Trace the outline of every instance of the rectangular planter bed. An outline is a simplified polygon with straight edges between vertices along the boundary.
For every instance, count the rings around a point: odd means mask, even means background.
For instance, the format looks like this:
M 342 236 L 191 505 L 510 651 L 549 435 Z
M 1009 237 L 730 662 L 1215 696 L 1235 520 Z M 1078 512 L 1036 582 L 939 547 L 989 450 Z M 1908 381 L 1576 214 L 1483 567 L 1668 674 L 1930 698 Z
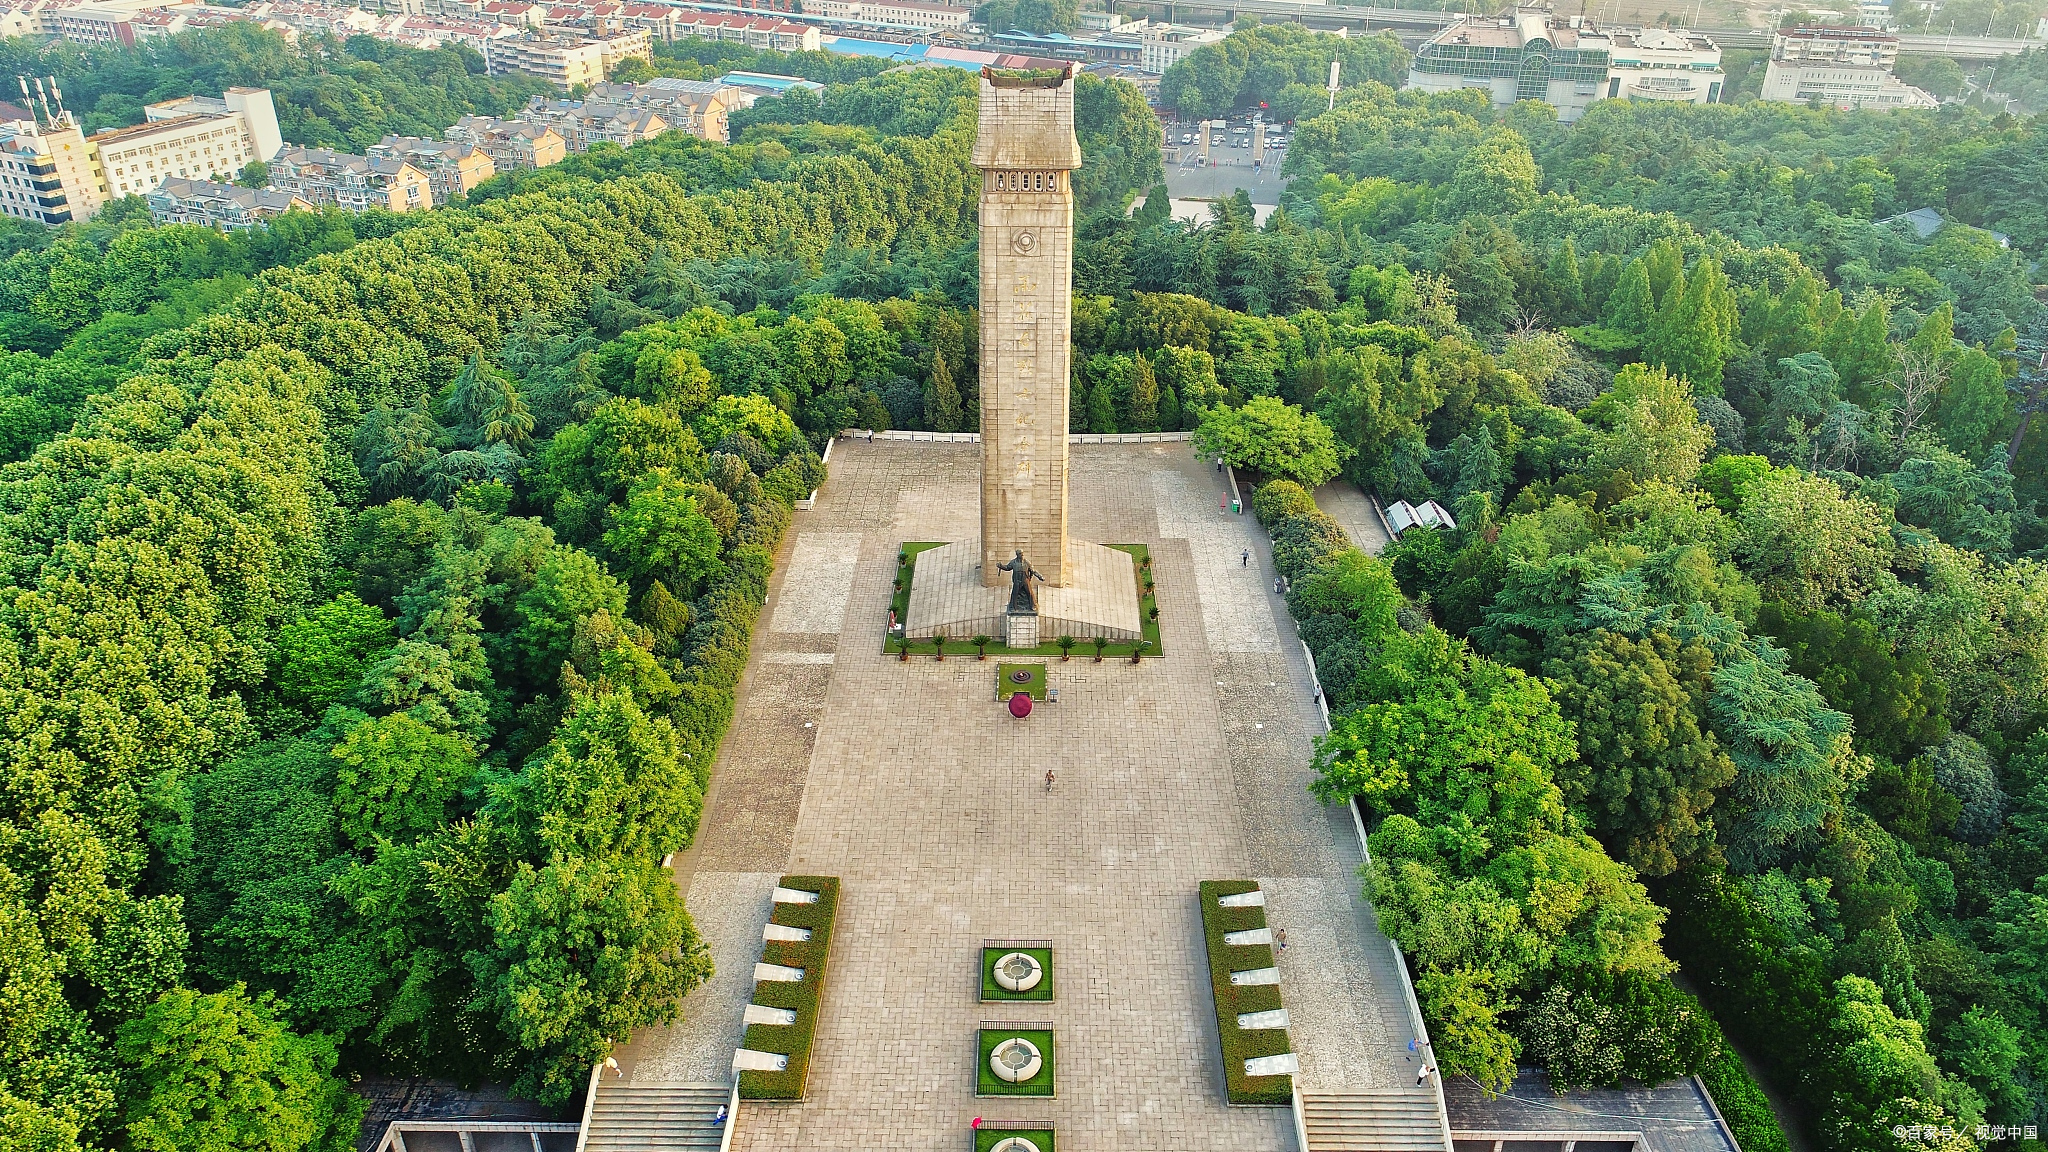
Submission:
M 801 1100 L 804 1095 L 812 1047 L 828 964 L 839 890 L 838 877 L 800 876 L 782 877 L 765 937 L 752 1004 L 766 1010 L 748 1013 L 761 1022 L 748 1022 L 742 1047 L 751 1053 L 780 1054 L 788 1059 L 781 1070 L 746 1068 L 740 1072 L 740 1096 L 752 1100 Z M 814 902 L 780 899 L 785 894 L 815 893 Z M 786 1018 L 795 1013 L 789 1024 L 767 1022 Z M 801 970 L 801 978 L 788 979 L 793 970 Z

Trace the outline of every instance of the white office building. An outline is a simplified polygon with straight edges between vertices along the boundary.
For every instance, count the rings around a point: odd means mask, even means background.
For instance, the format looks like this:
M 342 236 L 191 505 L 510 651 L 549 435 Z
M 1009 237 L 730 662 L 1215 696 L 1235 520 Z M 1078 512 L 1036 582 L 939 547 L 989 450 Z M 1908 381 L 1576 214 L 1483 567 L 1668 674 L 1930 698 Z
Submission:
M 1545 9 L 1524 7 L 1507 16 L 1466 18 L 1443 29 L 1416 52 L 1406 86 L 1433 93 L 1471 88 L 1487 91 L 1491 105 L 1502 109 L 1524 100 L 1542 100 L 1555 107 L 1563 121 L 1575 121 L 1593 104 L 1604 99 L 1658 100 L 1701 104 L 1719 101 L 1725 80 L 1719 45 L 1703 34 L 1679 29 L 1604 29 L 1588 18 L 1559 16 Z
M 1147 72 L 1161 73 L 1202 46 L 1221 42 L 1228 34 L 1223 30 L 1162 24 L 1147 25 L 1143 30 L 1141 68 Z
M 1898 53 L 1898 37 L 1864 27 L 1819 26 L 1782 30 L 1774 35 L 1772 53 L 1760 96 L 1762 100 L 1830 105 L 1843 110 L 1935 107 L 1940 102 L 1929 93 L 1900 81 L 1893 73 Z

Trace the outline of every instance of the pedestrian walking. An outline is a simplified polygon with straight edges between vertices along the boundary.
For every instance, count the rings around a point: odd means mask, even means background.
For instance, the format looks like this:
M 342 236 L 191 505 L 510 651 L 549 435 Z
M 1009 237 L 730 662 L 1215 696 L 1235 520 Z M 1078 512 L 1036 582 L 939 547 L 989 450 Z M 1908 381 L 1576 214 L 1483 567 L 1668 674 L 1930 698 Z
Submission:
M 1224 471 L 1224 463 L 1223 458 L 1219 455 L 1215 460 L 1216 471 L 1220 474 Z
M 1049 768 L 1046 773 L 1045 780 L 1045 787 L 1048 792 L 1052 790 L 1054 786 L 1056 777 L 1054 770 Z
M 722 1127 L 728 1117 L 728 1106 L 721 1104 L 718 1109 L 712 1121 L 712 1127 Z
M 1418 1071 L 1417 1086 L 1420 1087 L 1426 1082 L 1430 1071 L 1429 1065 L 1425 1062 Z
M 1286 933 L 1283 927 L 1275 930 L 1275 936 L 1279 949 L 1284 952 L 1287 948 Z
M 1248 567 L 1250 552 L 1248 548 L 1243 551 L 1241 558 L 1241 567 Z
M 604 1061 L 605 1067 L 611 1070 L 622 1079 L 625 1077 L 621 1067 L 614 1056 L 607 1056 Z

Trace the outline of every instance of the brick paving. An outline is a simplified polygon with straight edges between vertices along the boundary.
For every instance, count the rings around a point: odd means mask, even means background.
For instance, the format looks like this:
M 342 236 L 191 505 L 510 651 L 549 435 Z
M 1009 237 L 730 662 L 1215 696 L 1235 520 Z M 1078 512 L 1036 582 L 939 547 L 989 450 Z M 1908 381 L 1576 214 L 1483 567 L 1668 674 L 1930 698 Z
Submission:
M 899 541 L 963 539 L 978 530 L 976 446 L 841 442 L 815 510 L 798 514 L 742 690 L 741 718 L 722 752 L 698 845 L 677 859 L 678 878 L 721 966 L 750 963 L 767 910 L 754 893 L 763 877 L 788 870 L 841 876 L 840 918 L 806 1103 L 742 1108 L 735 1149 L 958 1149 L 973 1117 L 1056 1123 L 1063 1149 L 1291 1149 L 1288 1111 L 1226 1107 L 1194 887 L 1200 879 L 1257 876 L 1272 892 L 1274 922 L 1290 934 L 1281 962 L 1305 1091 L 1395 1085 L 1408 1033 L 1387 947 L 1357 891 L 1358 844 L 1346 811 L 1322 807 L 1306 790 L 1311 741 L 1321 728 L 1305 660 L 1280 600 L 1256 522 L 1216 511 L 1222 480 L 1178 444 L 1075 447 L 1071 525 L 1077 539 L 1152 545 L 1166 657 L 1139 664 L 1047 661 L 1062 698 L 1018 722 L 994 702 L 994 660 L 898 661 L 879 646 Z M 721 1037 L 734 1036 L 748 989 L 722 977 L 692 996 L 676 1026 L 642 1031 L 622 1058 L 634 1079 L 696 1079 Z M 1058 1039 L 1057 1099 L 980 1101 L 973 1096 L 976 1027 L 980 1020 L 1051 1020 Z M 1054 945 L 1060 996 L 1053 1004 L 980 1004 L 977 953 L 983 938 L 1049 938 Z M 844 556 L 858 556 L 845 590 L 812 588 Z

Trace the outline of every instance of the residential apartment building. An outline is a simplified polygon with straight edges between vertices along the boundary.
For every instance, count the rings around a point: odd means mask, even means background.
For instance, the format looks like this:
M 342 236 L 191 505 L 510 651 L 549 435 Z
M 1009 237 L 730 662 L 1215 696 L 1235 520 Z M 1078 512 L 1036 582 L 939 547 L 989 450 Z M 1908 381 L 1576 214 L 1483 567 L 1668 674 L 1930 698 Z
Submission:
M 678 10 L 674 17 L 675 38 L 697 38 L 744 43 L 750 47 L 788 52 L 822 50 L 821 31 L 814 25 L 799 23 L 775 16 L 750 16 L 733 13 L 698 12 Z
M 470 143 L 411 137 L 387 136 L 368 150 L 369 158 L 377 160 L 402 160 L 426 175 L 436 204 L 445 204 L 457 196 L 464 195 L 495 175 L 497 168 L 492 157 L 480 147 Z
M 1524 7 L 1507 16 L 1463 19 L 1432 36 L 1414 55 L 1406 87 L 1436 92 L 1473 88 L 1488 92 L 1491 105 L 1502 109 L 1524 100 L 1543 100 L 1554 107 L 1563 121 L 1577 120 L 1593 103 L 1611 98 L 1650 99 L 1696 103 L 1718 102 L 1726 81 L 1719 46 L 1705 35 L 1680 29 L 1602 29 L 1587 18 L 1557 16 L 1545 9 Z
M 536 97 L 523 112 L 525 120 L 550 126 L 562 137 L 570 153 L 582 153 L 598 143 L 612 143 L 626 147 L 656 138 L 669 130 L 669 123 L 651 108 L 597 101 L 545 100 Z
M 900 25 L 926 29 L 963 28 L 971 21 L 971 8 L 914 0 L 803 0 L 803 14 L 834 20 L 856 20 Z
M 95 152 L 110 197 L 150 193 L 164 180 L 175 177 L 231 180 L 250 162 L 269 159 L 283 147 L 269 90 L 234 88 L 219 98 L 193 97 L 146 106 L 144 124 L 98 133 L 87 141 Z
M 106 185 L 93 152 L 70 113 L 60 112 L 50 118 L 39 118 L 30 110 L 29 118 L 0 124 L 0 212 L 16 219 L 52 225 L 91 219 L 107 200 Z
M 431 208 L 435 202 L 429 177 L 406 161 L 339 153 L 329 149 L 290 149 L 281 153 L 270 165 L 270 190 L 292 194 L 318 206 L 335 206 L 352 212 L 378 208 L 399 212 Z
M 1827 104 L 1845 110 L 1938 106 L 1939 101 L 1929 93 L 1900 81 L 1893 73 L 1898 53 L 1898 37 L 1865 27 L 1815 26 L 1780 30 L 1775 36 L 1760 99 L 1772 101 Z
M 315 206 L 300 196 L 269 189 L 254 189 L 202 180 L 175 178 L 165 181 L 147 197 L 152 218 L 157 224 L 197 224 L 229 231 L 245 229 L 264 222 L 293 209 L 313 210 Z
M 443 132 L 445 140 L 475 145 L 490 157 L 496 171 L 529 170 L 549 166 L 560 161 L 567 152 L 566 142 L 558 132 L 546 125 L 523 120 L 509 120 L 483 116 L 466 116 Z
M 731 111 L 751 105 L 753 96 L 737 88 L 713 81 L 697 81 L 660 77 L 636 84 L 600 84 L 589 90 L 589 102 L 647 109 L 657 113 L 669 130 L 684 132 L 702 139 L 723 143 L 729 139 L 728 117 Z
M 1165 24 L 1150 24 L 1143 29 L 1140 67 L 1147 72 L 1162 73 L 1198 48 L 1208 44 L 1218 43 L 1226 37 L 1226 33 L 1220 29 L 1197 28 Z
M 601 82 L 610 71 L 627 59 L 652 60 L 651 44 L 646 30 L 634 29 L 592 39 L 572 29 L 553 27 L 521 36 L 487 41 L 484 53 L 489 75 L 527 74 L 547 79 L 564 91 Z
M 38 31 L 73 43 L 134 45 L 137 38 L 133 22 L 137 14 L 157 9 L 177 6 L 190 0 L 102 0 L 96 3 L 43 7 L 37 12 Z
M 488 57 L 493 43 L 517 38 L 522 34 L 519 27 L 485 20 L 465 19 L 424 15 L 389 16 L 377 38 L 408 47 L 434 49 L 450 43 L 459 44 Z

